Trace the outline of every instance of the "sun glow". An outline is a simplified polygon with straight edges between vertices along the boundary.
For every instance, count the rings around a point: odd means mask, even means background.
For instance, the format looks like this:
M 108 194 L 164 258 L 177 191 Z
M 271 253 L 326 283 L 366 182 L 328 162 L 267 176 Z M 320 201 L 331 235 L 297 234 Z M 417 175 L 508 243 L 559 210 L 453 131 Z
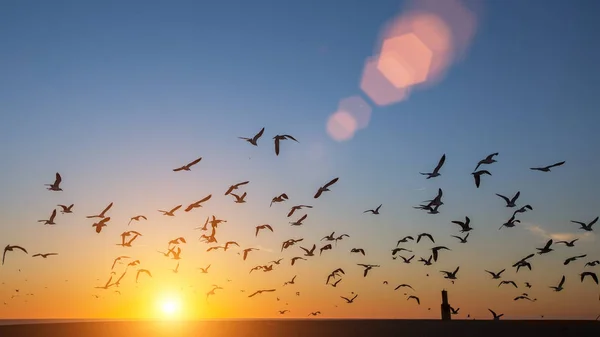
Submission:
M 158 304 L 159 310 L 163 318 L 173 319 L 179 317 L 181 309 L 181 303 L 179 299 L 175 297 L 167 297 L 160 300 Z

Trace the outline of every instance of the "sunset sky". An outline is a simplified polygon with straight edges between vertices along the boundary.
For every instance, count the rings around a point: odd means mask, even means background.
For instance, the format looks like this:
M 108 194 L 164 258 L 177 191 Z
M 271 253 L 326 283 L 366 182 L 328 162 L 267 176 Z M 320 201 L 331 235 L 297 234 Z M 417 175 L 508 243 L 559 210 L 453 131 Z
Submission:
M 440 290 L 448 288 L 451 306 L 461 309 L 457 317 L 491 318 L 487 308 L 506 314 L 504 318 L 593 318 L 600 313 L 600 288 L 590 279 L 579 282 L 585 263 L 600 258 L 600 248 L 595 233 L 582 231 L 570 220 L 589 222 L 600 215 L 599 138 L 600 49 L 597 42 L 599 1 L 447 1 L 444 8 L 430 5 L 437 1 L 275 1 L 12 1 L 0 4 L 0 246 L 21 245 L 30 253 L 8 252 L 0 271 L 0 318 L 165 318 L 164 303 L 180 306 L 174 318 L 303 318 L 318 310 L 323 318 L 440 318 Z M 416 260 L 429 257 L 432 242 L 402 244 L 416 255 L 410 265 L 391 258 L 391 251 L 401 237 L 430 232 L 438 244 L 450 247 L 428 268 Z M 228 221 L 217 228 L 218 244 L 236 240 L 244 248 L 256 248 L 244 262 L 236 249 L 206 252 L 213 244 L 199 243 L 200 227 L 211 214 Z M 130 268 L 118 288 L 96 289 L 109 279 L 113 258 L 125 254 L 142 263 Z M 511 265 L 548 241 L 580 238 L 573 248 L 554 244 L 554 252 L 532 258 L 533 270 L 516 271 Z M 330 250 L 290 266 L 290 258 L 304 254 L 300 247 L 325 246 L 321 238 L 333 232 L 350 234 Z M 521 191 L 517 206 L 531 204 L 534 210 L 517 216 L 522 222 L 514 228 L 497 230 L 514 213 L 495 193 L 511 196 Z M 498 163 L 481 167 L 491 172 L 476 189 L 471 173 L 479 160 L 496 151 Z M 170 272 L 178 262 L 157 252 L 166 250 L 168 240 L 184 236 L 179 273 Z M 439 187 L 445 192 L 439 215 L 431 215 L 412 207 L 435 196 Z M 247 204 L 238 204 L 224 194 L 229 185 L 247 180 Z M 109 224 L 97 235 L 88 216 L 100 213 L 112 201 Z M 469 215 L 474 228 L 465 245 L 449 235 L 462 235 L 452 220 L 462 220 Z M 41 224 L 58 204 L 73 204 L 73 214 L 57 214 L 55 227 Z M 499 285 L 484 270 L 504 270 L 503 279 L 516 281 L 520 289 Z M 143 233 L 130 248 L 116 246 L 127 229 Z M 324 283 L 328 274 L 340 266 L 346 273 L 336 289 Z M 428 180 L 418 172 L 431 172 L 443 153 L 448 157 L 439 177 Z M 274 155 L 273 136 L 287 133 L 300 141 L 282 140 L 280 156 Z M 45 190 L 57 171 L 63 176 L 61 193 Z M 318 188 L 336 176 L 340 180 L 318 199 L 312 198 Z M 439 271 L 459 267 L 458 280 L 452 285 Z M 264 127 L 265 131 L 256 148 L 237 137 L 251 137 Z M 204 207 L 185 213 L 184 207 L 212 193 Z M 285 259 L 270 272 L 249 270 L 280 258 Z M 565 160 L 566 164 L 547 173 L 528 170 Z M 188 172 L 171 171 L 199 157 L 203 159 Z M 281 242 L 292 238 L 305 240 L 280 253 Z M 380 264 L 366 278 L 357 263 Z M 286 217 L 291 206 L 300 204 L 315 206 Z M 149 269 L 153 276 L 134 281 L 137 268 Z M 268 207 L 272 198 L 286 192 L 290 200 Z M 184 206 L 171 218 L 158 213 L 180 204 Z M 275 232 L 263 231 L 255 238 L 255 226 L 270 223 Z M 309 215 L 301 228 L 288 225 L 305 213 Z M 512 301 L 524 291 L 538 301 Z M 130 217 L 141 214 L 149 219 L 126 226 Z M 588 256 L 563 267 L 564 259 L 581 254 Z M 416 291 L 392 290 L 400 283 L 410 283 Z M 354 304 L 347 304 L 339 296 L 351 297 L 351 291 L 359 295 Z M 565 274 L 565 291 L 551 290 Z M 362 214 L 383 203 L 380 215 Z M 404 46 L 390 53 L 390 38 Z M 206 301 L 213 284 L 224 287 Z M 249 298 L 256 289 L 278 289 Z M 366 250 L 366 256 L 349 253 L 354 247 Z M 421 305 L 407 300 L 408 294 L 420 297 Z M 45 259 L 30 255 L 57 252 Z M 116 264 L 117 278 L 126 264 Z M 295 284 L 281 287 L 296 274 Z M 197 269 L 211 265 L 208 275 Z

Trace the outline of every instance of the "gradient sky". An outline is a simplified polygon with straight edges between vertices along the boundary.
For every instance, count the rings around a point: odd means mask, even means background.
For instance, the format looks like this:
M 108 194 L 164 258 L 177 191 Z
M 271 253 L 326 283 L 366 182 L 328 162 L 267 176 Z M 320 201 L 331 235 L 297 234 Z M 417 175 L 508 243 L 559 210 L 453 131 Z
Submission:
M 415 88 L 405 101 L 385 106 L 375 105 L 359 87 L 365 61 L 376 49 L 383 24 L 404 12 L 402 1 L 257 1 L 4 1 L 0 6 L 0 245 L 19 244 L 31 254 L 9 253 L 0 273 L 0 318 L 162 317 L 157 305 L 165 298 L 181 298 L 183 316 L 192 318 L 279 317 L 277 310 L 291 309 L 287 317 L 304 317 L 317 309 L 326 317 L 439 318 L 440 289 L 448 288 L 452 306 L 461 308 L 459 317 L 489 318 L 488 307 L 505 314 L 505 318 L 593 318 L 600 312 L 599 287 L 589 280 L 581 284 L 578 278 L 585 262 L 600 258 L 600 249 L 593 233 L 586 236 L 570 220 L 589 222 L 599 214 L 598 148 L 600 53 L 597 42 L 599 2 L 593 1 L 486 1 L 477 5 L 477 29 L 462 57 L 455 60 L 435 84 Z M 346 142 L 333 141 L 326 131 L 327 120 L 343 98 L 359 95 L 374 109 L 369 124 Z M 430 231 L 438 243 L 453 248 L 431 267 L 392 260 L 390 251 L 400 237 Z M 243 247 L 260 247 L 244 262 L 235 251 L 205 252 L 209 245 L 197 242 L 201 232 L 192 230 L 212 214 L 229 221 L 218 228 L 219 243 L 235 239 Z M 131 255 L 155 275 L 136 284 L 131 268 L 120 286 L 121 295 L 92 288 L 106 282 L 114 256 Z M 290 267 L 289 259 L 302 253 L 296 246 L 279 253 L 282 240 L 301 237 L 306 248 L 333 231 L 350 234 L 332 250 Z M 533 258 L 533 271 L 516 272 L 510 266 L 550 238 L 582 238 L 573 249 L 557 245 L 553 253 Z M 497 231 L 512 213 L 494 193 L 511 195 L 520 190 L 519 204 L 531 204 L 535 210 L 521 215 L 522 225 Z M 186 237 L 179 274 L 169 271 L 177 263 L 155 252 L 180 235 Z M 477 190 L 470 174 L 479 160 L 498 151 L 498 162 L 487 167 L 492 173 Z M 213 197 L 203 208 L 169 218 L 156 211 L 194 202 L 211 193 Z M 428 215 L 411 207 L 435 196 L 438 187 L 444 189 L 444 203 L 438 215 Z M 98 235 L 84 216 L 100 212 L 110 202 L 114 202 L 109 225 Z M 313 204 L 303 227 L 290 227 L 286 212 L 293 204 Z M 247 204 L 235 204 L 224 192 L 230 184 L 249 179 Z M 35 221 L 48 217 L 55 205 L 75 203 L 74 214 L 57 215 L 57 226 L 45 226 Z M 461 235 L 453 221 L 468 215 L 474 228 L 465 246 L 449 235 Z M 144 233 L 131 248 L 117 247 L 121 232 L 130 229 Z M 392 288 L 401 283 L 411 283 L 422 302 L 420 307 Z M 518 282 L 520 288 L 502 287 L 484 271 L 505 269 L 504 278 Z M 273 272 L 247 274 L 251 267 L 278 258 L 286 258 Z M 324 285 L 327 274 L 340 266 L 347 272 L 337 289 Z M 448 156 L 439 178 L 427 180 L 418 172 L 430 171 L 444 152 Z M 274 156 L 272 136 L 291 133 L 300 142 L 283 141 L 280 156 Z M 45 191 L 43 184 L 52 182 L 57 171 L 63 175 L 63 192 Z M 532 172 L 528 167 L 548 165 L 563 159 L 568 163 L 550 173 Z M 337 176 L 341 180 L 318 200 L 312 197 L 318 187 Z M 253 135 L 263 127 L 267 130 L 255 148 L 236 137 Z M 429 256 L 430 243 L 406 244 L 418 256 Z M 453 285 L 438 272 L 460 266 L 457 283 Z M 189 172 L 171 172 L 175 168 L 200 156 L 204 159 Z M 269 222 L 276 231 L 254 237 L 254 227 Z M 357 263 L 381 264 L 366 279 Z M 247 298 L 249 291 L 277 287 L 276 293 Z M 268 207 L 271 198 L 286 191 L 291 200 Z M 563 274 L 567 276 L 564 292 L 556 293 L 547 287 L 557 284 Z M 563 267 L 564 258 L 584 253 L 589 257 Z M 150 220 L 126 226 L 130 216 L 145 214 Z M 212 283 L 226 288 L 205 302 Z M 372 216 L 361 213 L 382 203 L 381 215 Z M 44 260 L 30 256 L 45 251 L 61 254 Z M 349 296 L 352 291 L 360 296 L 349 306 L 338 296 Z M 524 291 L 538 302 L 512 301 Z M 366 256 L 349 254 L 351 247 L 365 248 Z M 296 285 L 281 288 L 281 284 L 297 274 Z M 196 270 L 212 263 L 209 275 Z M 525 280 L 533 283 L 533 289 L 524 289 Z

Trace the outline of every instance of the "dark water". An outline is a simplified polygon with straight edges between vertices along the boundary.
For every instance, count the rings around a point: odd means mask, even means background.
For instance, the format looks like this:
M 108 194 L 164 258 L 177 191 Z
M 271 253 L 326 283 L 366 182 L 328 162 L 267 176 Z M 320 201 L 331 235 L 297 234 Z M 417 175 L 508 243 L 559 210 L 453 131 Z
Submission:
M 372 337 L 379 336 L 423 337 L 497 337 L 537 336 L 552 337 L 575 337 L 600 336 L 600 321 L 499 321 L 483 320 L 473 321 L 405 320 L 286 320 L 276 320 L 180 321 L 161 322 L 145 321 L 103 321 L 62 323 L 58 320 L 31 320 L 27 325 L 25 320 L 11 320 L 12 324 L 0 326 L 0 337 L 20 336 L 35 337 L 47 336 L 58 337 L 100 337 L 141 336 L 145 337 L 160 336 L 182 337 L 187 336 L 244 337 L 248 336 L 267 337 L 326 336 L 330 337 L 341 336 L 345 337 L 362 336 Z

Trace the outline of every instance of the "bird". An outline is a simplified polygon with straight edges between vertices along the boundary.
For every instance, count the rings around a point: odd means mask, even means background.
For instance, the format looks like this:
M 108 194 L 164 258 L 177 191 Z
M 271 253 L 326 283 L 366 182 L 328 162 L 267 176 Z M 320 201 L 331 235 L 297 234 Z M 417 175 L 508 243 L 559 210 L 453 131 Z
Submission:
M 268 224 L 266 224 L 262 225 L 256 226 L 255 237 L 258 235 L 259 231 L 263 229 L 267 229 L 273 232 L 273 228 Z
M 199 157 L 199 158 L 187 164 L 177 168 L 176 168 L 172 170 L 176 172 L 181 171 L 191 171 L 191 167 L 194 165 L 195 165 L 201 161 L 203 157 Z
M 293 257 L 291 260 L 291 265 L 293 266 L 297 260 L 308 260 L 302 257 Z
M 169 216 L 175 216 L 174 213 L 176 211 L 183 206 L 181 204 L 176 206 L 175 207 L 168 211 L 161 210 L 157 210 L 162 213 L 164 214 L 162 215 Z M 195 207 L 190 208 L 188 205 L 189 210 Z M 190 205 L 191 206 L 194 204 Z
M 563 275 L 559 284 L 557 285 L 559 286 L 551 286 L 549 287 L 553 289 L 557 292 L 562 291 L 564 289 L 563 286 L 565 282 L 565 276 Z
M 481 179 L 481 175 L 482 175 L 486 174 L 491 176 L 491 174 L 489 171 L 485 170 L 481 170 L 476 172 L 471 173 L 474 177 L 475 184 L 478 189 L 480 186 Z
M 582 229 L 586 231 L 592 231 L 592 226 L 598 221 L 599 217 L 596 217 L 595 219 L 590 222 L 591 223 L 586 224 L 582 222 L 576 221 L 571 220 L 571 222 L 578 224 L 582 227 L 579 228 Z
M 455 308 L 451 307 L 450 306 L 451 314 L 453 315 L 457 315 L 459 312 L 460 308 L 453 309 Z
M 441 175 L 439 172 L 439 171 L 443 165 L 446 159 L 446 155 L 444 154 L 443 154 L 439 161 L 437 165 L 431 173 L 424 173 L 420 172 L 421 175 L 427 175 L 427 178 L 425 179 L 428 179 L 440 176 Z
M 432 235 L 428 233 L 422 233 L 417 236 L 417 243 L 419 243 L 422 237 L 426 237 L 429 238 L 432 243 L 435 243 L 434 239 Z
M 580 239 L 577 238 L 575 239 L 574 239 L 570 241 L 557 241 L 556 244 L 563 243 L 561 244 L 565 244 L 565 246 L 570 247 L 574 247 L 574 243 Z
M 313 246 L 309 251 L 308 249 L 301 246 L 299 247 L 306 252 L 304 256 L 314 256 L 314 252 L 316 248 L 316 244 L 313 244 Z
M 467 233 L 465 237 L 463 238 L 458 236 L 452 235 L 451 237 L 457 238 L 459 241 L 460 239 L 460 243 L 467 243 L 467 239 L 470 234 L 471 233 Z
M 569 263 L 574 261 L 580 258 L 586 257 L 587 255 L 588 254 L 584 254 L 582 255 L 574 256 L 566 259 L 564 262 L 564 265 L 568 265 Z
M 113 267 L 117 264 L 116 263 L 123 259 L 130 258 L 129 256 L 120 256 L 116 258 L 115 258 L 112 265 L 111 270 L 115 268 Z
M 581 280 L 582 283 L 587 275 L 588 276 L 591 277 L 593 281 L 597 284 L 599 283 L 597 275 L 595 273 L 586 271 L 580 274 Z
M 600 264 L 600 260 L 594 260 L 596 261 L 591 261 L 586 263 L 585 266 L 585 267 L 589 266 L 593 267 Z
M 144 215 L 136 215 L 138 216 L 131 217 L 128 223 L 128 227 L 132 221 L 140 221 L 140 219 L 148 220 L 147 219 Z
M 113 202 L 111 202 L 101 213 L 97 215 L 87 216 L 85 217 L 88 218 L 101 218 L 101 219 L 105 218 L 105 214 L 110 210 L 113 205 Z
M 277 290 L 275 289 L 266 289 L 262 290 L 258 290 L 253 293 L 247 297 L 252 297 L 258 294 L 262 294 L 264 292 L 273 292 Z
M 248 248 L 243 250 L 243 260 L 246 260 L 247 257 L 249 252 L 253 251 L 254 250 L 260 250 L 257 248 Z
M 540 255 L 554 251 L 552 250 L 554 249 L 550 248 L 553 242 L 553 240 L 551 239 L 549 239 L 543 248 L 535 248 L 539 251 L 537 253 Z
M 230 186 L 226 192 L 225 191 L 225 195 L 227 195 L 231 193 L 232 191 L 236 190 L 241 186 L 245 185 L 249 183 L 249 181 L 243 181 L 245 182 L 238 183 Z
M 276 156 L 278 156 L 279 155 L 280 143 L 281 140 L 291 139 L 292 140 L 298 142 L 295 138 L 290 135 L 277 135 L 273 137 L 274 141 L 275 151 Z
M 277 203 L 286 201 L 287 199 L 288 201 L 288 197 L 286 193 L 283 193 L 278 196 L 274 197 L 273 196 L 271 203 L 270 202 L 270 207 L 271 207 L 273 203 Z
M 367 275 L 369 270 L 376 267 L 380 267 L 380 265 L 361 264 L 360 264 L 356 264 L 365 268 L 364 270 L 363 277 L 366 277 Z
M 3 254 L 2 265 L 4 265 L 6 254 L 8 252 L 12 252 L 15 250 L 13 249 L 18 249 L 22 251 L 27 254 L 28 254 L 27 250 L 24 248 L 20 246 L 16 245 L 11 245 L 9 244 L 5 246 Z
M 152 275 L 150 271 L 146 269 L 138 269 L 136 275 L 136 283 L 138 283 L 138 280 L 141 273 L 145 273 L 146 274 L 150 277 L 152 277 Z
M 507 284 L 511 284 L 516 288 L 518 288 L 517 284 L 513 281 L 510 280 L 506 281 L 508 280 L 504 280 L 500 282 L 498 286 L 499 288 L 502 285 Z
M 189 205 L 189 206 L 183 211 L 188 212 L 195 208 L 199 208 L 202 207 L 202 203 L 203 203 L 211 199 L 212 195 L 213 194 L 210 194 L 205 197 Z M 175 210 L 182 206 L 180 204 L 179 206 L 168 212 L 160 211 L 167 215 L 171 214 L 176 211 Z
M 526 205 L 522 207 L 514 212 L 513 215 L 514 216 L 518 213 L 524 213 L 528 211 L 529 210 L 533 210 L 532 206 L 530 205 Z
M 303 216 L 296 221 L 294 222 L 288 222 L 293 226 L 300 226 L 304 224 L 302 222 L 307 218 L 307 214 L 304 214 Z
M 439 271 L 442 273 L 447 274 L 444 277 L 444 278 L 452 280 L 456 280 L 457 279 L 456 275 L 459 270 L 460 267 L 457 267 L 453 272 L 445 271 Z
M 108 217 L 104 217 L 106 218 L 102 218 L 99 222 L 93 224 L 92 227 L 95 227 L 96 234 L 101 232 L 103 227 L 108 226 L 106 225 L 110 220 L 112 218 Z
M 328 244 L 320 248 L 320 254 L 318 255 L 321 255 L 323 251 L 327 250 L 331 250 L 332 249 L 332 245 L 330 244 Z
M 61 187 L 60 189 L 60 184 L 62 180 L 62 179 L 61 175 L 57 172 L 55 175 L 55 179 L 54 183 L 50 184 L 45 184 L 45 186 L 50 186 L 46 189 L 48 190 L 53 191 L 63 191 Z
M 180 264 L 178 263 L 180 262 L 178 262 L 175 268 L 176 269 L 171 269 L 174 273 L 178 273 L 178 269 Z
M 198 268 L 201 272 L 202 273 L 206 273 L 204 274 L 208 273 L 208 271 L 211 265 L 209 264 L 208 266 L 204 268 L 200 267 Z
M 236 200 L 233 202 L 238 203 L 246 203 L 245 197 L 247 196 L 247 192 L 245 192 L 240 196 L 234 193 L 230 193 L 230 195 L 234 196 Z
M 355 294 L 354 297 L 353 297 L 350 299 L 346 297 L 342 296 L 339 296 L 343 299 L 349 304 L 353 303 L 356 298 L 357 298 L 358 294 Z
M 376 215 L 380 214 L 379 211 L 379 210 L 382 206 L 382 204 L 380 204 L 376 209 L 372 209 L 364 211 L 363 213 L 371 212 L 372 214 Z
M 40 256 L 45 259 L 49 256 L 59 255 L 57 254 L 59 253 L 38 253 L 31 256 L 34 257 Z
M 499 279 L 501 278 L 501 274 L 506 270 L 504 269 L 503 268 L 500 272 L 496 273 L 486 270 L 484 270 L 492 276 L 492 279 Z
M 513 214 L 510 219 L 499 227 L 499 230 L 504 227 L 510 228 L 515 227 L 515 223 L 520 223 L 520 220 L 516 219 L 515 218 L 515 214 Z
M 412 257 L 407 258 L 405 257 L 400 255 L 399 257 L 402 258 L 404 263 L 409 264 L 411 261 L 415 256 L 415 255 L 410 256 Z
M 551 165 L 543 167 L 534 167 L 529 169 L 543 172 L 548 172 L 552 171 L 550 169 L 554 167 L 563 166 L 561 165 L 565 164 L 565 161 L 561 161 Z
M 493 320 L 500 320 L 501 317 L 505 315 L 503 314 L 497 315 L 494 311 L 488 308 L 488 309 L 493 316 Z
M 468 232 L 472 230 L 474 228 L 470 227 L 470 219 L 467 215 L 465 218 L 465 222 L 457 221 L 451 221 L 451 222 L 460 226 L 461 226 L 461 233 L 464 232 Z
M 55 208 L 51 214 L 50 218 L 46 220 L 38 220 L 38 222 L 43 222 L 45 226 L 46 225 L 55 225 L 54 220 L 57 213 Z
M 265 128 L 263 127 L 256 135 L 251 138 L 241 137 L 237 137 L 240 139 L 246 140 L 246 141 L 255 146 L 258 146 L 257 142 L 259 138 L 263 135 Z M 277 152 L 279 151 L 277 150 L 276 150 Z
M 68 206 L 60 204 L 56 206 L 63 208 L 62 209 L 61 212 L 62 214 L 73 213 L 72 210 L 74 204 L 72 204 Z
M 419 297 L 413 295 L 409 295 L 411 296 L 408 296 L 407 301 L 411 299 L 413 299 L 418 303 L 416 304 L 420 305 L 420 301 Z
M 505 200 L 506 204 L 507 204 L 506 207 L 511 207 L 509 208 L 516 207 L 515 203 L 517 199 L 518 199 L 520 195 L 520 191 L 518 191 L 513 197 L 512 199 L 507 198 L 507 197 L 497 193 L 495 194 Z
M 402 238 L 403 239 L 398 240 L 396 247 L 401 243 L 405 243 L 409 241 L 409 240 L 413 240 L 415 239 L 411 236 L 406 236 Z
M 365 253 L 364 249 L 360 248 L 352 248 L 350 252 L 353 253 L 361 253 L 364 257 Z
M 474 171 L 477 171 L 480 165 L 485 164 L 491 164 L 498 161 L 494 160 L 496 159 L 492 159 L 500 153 L 498 153 L 497 152 L 489 155 L 484 159 L 479 161 Z
M 290 285 L 291 285 L 295 284 L 295 280 L 297 276 L 296 275 L 289 281 L 284 282 L 283 286 L 285 286 L 289 284 Z
M 296 210 L 300 210 L 304 208 L 313 208 L 313 206 L 307 205 L 297 205 L 292 207 L 287 215 L 287 217 L 291 217 L 294 213 Z
M 450 250 L 450 249 L 444 246 L 436 246 L 431 249 L 432 251 L 433 260 L 437 262 L 439 249 L 440 250 Z
M 407 284 L 401 284 L 394 288 L 395 291 L 401 288 L 406 287 L 412 289 L 414 292 L 414 288 L 411 285 Z
M 323 192 L 330 191 L 329 188 L 339 180 L 339 177 L 336 177 L 323 186 L 319 188 L 315 195 L 314 194 L 314 199 L 316 199 L 320 197 Z

